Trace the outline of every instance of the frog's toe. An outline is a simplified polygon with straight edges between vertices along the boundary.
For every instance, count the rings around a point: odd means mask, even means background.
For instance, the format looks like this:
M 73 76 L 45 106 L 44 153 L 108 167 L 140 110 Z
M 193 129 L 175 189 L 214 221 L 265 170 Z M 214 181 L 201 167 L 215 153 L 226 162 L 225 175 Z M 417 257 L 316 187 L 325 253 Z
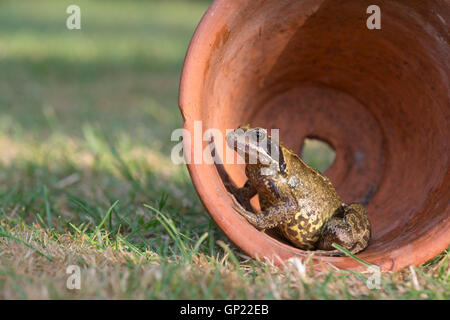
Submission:
M 314 254 L 312 255 L 321 256 L 340 257 L 346 255 L 338 250 L 316 250 L 314 251 L 310 251 Z

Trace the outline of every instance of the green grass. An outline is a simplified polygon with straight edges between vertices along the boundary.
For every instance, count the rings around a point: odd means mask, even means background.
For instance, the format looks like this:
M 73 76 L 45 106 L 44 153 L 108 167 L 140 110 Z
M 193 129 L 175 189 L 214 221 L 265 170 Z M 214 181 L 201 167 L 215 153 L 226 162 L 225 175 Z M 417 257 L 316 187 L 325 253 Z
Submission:
M 335 270 L 315 272 L 306 264 L 293 263 L 280 267 L 251 259 L 232 245 L 207 215 L 197 196 L 185 167 L 172 164 L 170 157 L 172 131 L 182 125 L 177 103 L 179 78 L 185 52 L 194 29 L 208 5 L 209 1 L 75 1 L 82 9 L 82 31 L 70 31 L 65 28 L 66 7 L 74 1 L 11 1 L 0 1 L 0 298 L 120 298 L 177 299 L 181 298 L 216 299 L 378 299 L 449 299 L 449 253 L 445 252 L 420 268 L 393 273 L 382 273 L 382 290 L 369 290 L 365 285 L 366 274 Z M 81 266 L 81 290 L 66 290 L 66 267 L 73 264 Z M 315 156 L 310 160 L 323 170 L 333 160 L 326 156 Z

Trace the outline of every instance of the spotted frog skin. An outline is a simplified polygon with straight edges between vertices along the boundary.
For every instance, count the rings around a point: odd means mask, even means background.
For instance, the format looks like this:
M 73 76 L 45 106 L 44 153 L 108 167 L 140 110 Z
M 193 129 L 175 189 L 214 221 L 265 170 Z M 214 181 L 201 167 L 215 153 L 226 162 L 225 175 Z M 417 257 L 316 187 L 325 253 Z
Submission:
M 244 186 L 231 194 L 235 210 L 248 220 L 252 225 L 261 230 L 277 227 L 281 234 L 297 247 L 304 250 L 315 250 L 316 254 L 338 256 L 342 254 L 331 245 L 337 243 L 354 254 L 366 248 L 371 237 L 371 226 L 364 207 L 358 203 L 344 204 L 340 199 L 329 179 L 313 168 L 309 166 L 296 154 L 280 142 L 268 135 L 266 130 L 262 128 L 252 128 L 248 125 L 244 125 L 226 135 L 227 144 L 246 160 L 245 172 L 248 179 Z M 257 194 L 259 198 L 261 212 L 255 213 L 250 204 L 250 199 Z

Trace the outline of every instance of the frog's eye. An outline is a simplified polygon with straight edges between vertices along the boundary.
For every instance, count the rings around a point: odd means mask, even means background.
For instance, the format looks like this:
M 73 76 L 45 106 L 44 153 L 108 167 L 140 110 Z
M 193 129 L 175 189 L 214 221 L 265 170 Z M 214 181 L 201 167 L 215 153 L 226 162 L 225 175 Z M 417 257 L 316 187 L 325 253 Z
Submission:
M 248 132 L 251 139 L 259 143 L 265 141 L 267 136 L 267 135 L 264 129 L 260 128 L 255 128 L 255 129 Z
M 255 135 L 258 141 L 261 140 L 262 140 L 263 134 L 261 131 L 257 131 L 256 130 Z

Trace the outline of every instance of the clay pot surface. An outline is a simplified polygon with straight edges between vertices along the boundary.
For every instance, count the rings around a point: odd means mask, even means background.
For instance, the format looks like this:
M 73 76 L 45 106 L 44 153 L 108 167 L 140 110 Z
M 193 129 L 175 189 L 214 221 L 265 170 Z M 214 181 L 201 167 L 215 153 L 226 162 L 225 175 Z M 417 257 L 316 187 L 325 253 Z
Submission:
M 356 0 L 294 0 L 288 1 L 216 0 L 205 14 L 194 35 L 185 60 L 180 89 L 180 106 L 184 119 L 184 128 L 193 135 L 195 121 L 202 121 L 202 129 L 217 128 L 225 135 L 226 129 L 232 129 L 243 123 L 269 128 L 280 128 L 280 140 L 299 153 L 305 137 L 314 137 L 329 143 L 336 152 L 336 159 L 326 173 L 345 202 L 364 201 L 372 224 L 372 239 L 368 248 L 360 253 L 359 257 L 386 270 L 396 270 L 409 265 L 418 265 L 437 255 L 450 245 L 450 155 L 450 94 L 449 83 L 450 49 L 449 44 L 450 6 L 447 0 L 376 1 L 381 9 L 381 30 L 369 30 L 366 26 L 367 8 L 374 1 Z M 232 241 L 245 252 L 254 257 L 271 259 L 279 263 L 294 256 L 307 257 L 305 252 L 253 227 L 233 209 L 217 167 L 203 162 L 187 165 L 198 194 L 213 219 Z M 322 261 L 341 268 L 361 270 L 366 268 L 349 257 L 314 257 L 315 264 L 320 267 Z M 244 165 L 225 164 L 224 169 L 238 186 L 245 182 Z M 194 145 L 185 143 L 185 152 L 193 155 Z M 204 141 L 201 147 L 206 148 L 209 142 Z

